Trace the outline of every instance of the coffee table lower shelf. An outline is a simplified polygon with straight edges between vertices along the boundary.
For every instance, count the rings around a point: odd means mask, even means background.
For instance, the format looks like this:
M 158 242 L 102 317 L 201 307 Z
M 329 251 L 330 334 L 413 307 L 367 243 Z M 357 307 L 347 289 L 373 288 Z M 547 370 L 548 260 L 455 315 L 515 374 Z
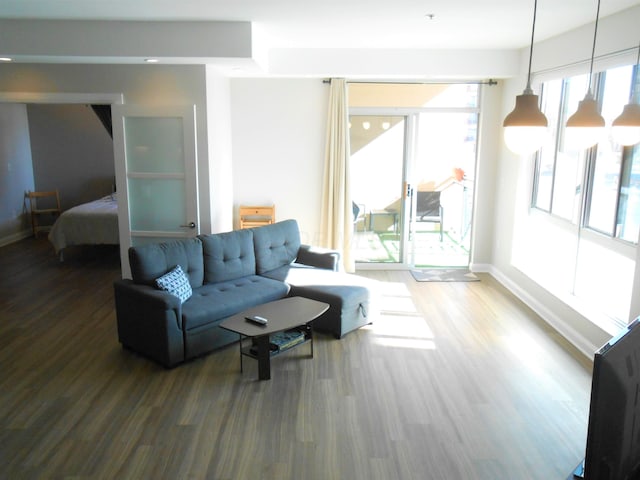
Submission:
M 305 344 L 310 344 L 310 356 L 312 359 L 314 355 L 313 342 L 313 332 L 310 324 L 305 324 L 288 330 L 287 332 L 296 331 L 300 332 L 302 336 L 301 340 L 297 340 L 274 349 L 274 345 L 271 341 L 272 335 L 277 335 L 282 332 L 269 335 L 255 336 L 247 336 L 240 334 L 239 348 L 240 350 L 240 371 L 244 372 L 243 363 L 243 357 L 246 356 L 258 361 L 259 379 L 264 380 L 270 378 L 270 373 L 266 373 L 270 370 L 270 359 Z M 268 349 L 268 355 L 261 355 L 261 348 Z M 247 346 L 247 341 L 251 342 Z

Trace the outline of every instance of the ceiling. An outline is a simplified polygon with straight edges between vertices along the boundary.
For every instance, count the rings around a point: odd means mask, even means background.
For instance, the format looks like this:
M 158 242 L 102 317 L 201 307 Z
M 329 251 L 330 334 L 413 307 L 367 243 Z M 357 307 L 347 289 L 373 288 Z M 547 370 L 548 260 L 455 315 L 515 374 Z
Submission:
M 165 21 L 170 20 L 227 20 L 252 22 L 254 31 L 266 48 L 348 48 L 511 49 L 526 47 L 530 43 L 534 0 L 316 0 L 312 2 L 303 0 L 0 0 L 0 19 L 76 19 Z M 591 22 L 596 18 L 597 0 L 538 0 L 536 42 Z M 640 0 L 601 0 L 600 15 L 603 17 L 640 4 Z

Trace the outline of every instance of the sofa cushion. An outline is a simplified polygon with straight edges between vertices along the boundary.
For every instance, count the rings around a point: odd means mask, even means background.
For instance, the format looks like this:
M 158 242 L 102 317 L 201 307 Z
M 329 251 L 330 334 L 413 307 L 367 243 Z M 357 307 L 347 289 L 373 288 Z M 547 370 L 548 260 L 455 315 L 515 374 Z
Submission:
M 143 245 L 129 248 L 129 259 L 133 282 L 155 287 L 155 280 L 177 265 L 187 274 L 192 288 L 197 288 L 203 284 L 204 272 L 202 242 L 197 238 L 187 238 L 173 241 Z
M 182 305 L 183 330 L 191 330 L 221 320 L 256 305 L 280 299 L 287 296 L 289 288 L 286 284 L 275 280 L 259 276 L 253 275 L 233 280 L 211 284 L 205 284 L 201 287 L 193 290 L 193 295 L 190 300 Z
M 192 289 L 188 278 L 179 265 L 176 266 L 176 267 L 162 276 L 156 279 L 156 284 L 159 289 L 164 290 L 180 298 L 182 304 L 192 296 Z
M 256 273 L 260 275 L 267 272 L 289 264 L 295 260 L 301 245 L 299 229 L 297 222 L 291 219 L 264 226 L 258 227 L 251 229 L 253 233 L 256 264 Z
M 204 283 L 213 283 L 245 277 L 256 273 L 253 240 L 253 234 L 251 230 L 238 230 L 230 232 L 199 236 L 203 246 L 204 266 Z
M 357 275 L 315 268 L 294 263 L 265 273 L 267 277 L 283 281 L 290 285 L 290 296 L 300 296 L 328 303 L 330 307 L 323 315 L 314 320 L 313 329 L 332 333 L 337 338 L 341 338 L 347 333 L 372 322 L 371 311 L 375 310 L 371 303 L 377 295 L 378 284 L 374 280 Z
M 325 288 L 347 286 L 361 287 L 372 290 L 377 283 L 371 279 L 354 274 L 349 273 L 339 272 L 302 265 L 294 262 L 290 265 L 278 268 L 263 274 L 266 277 L 286 283 L 291 287 L 293 293 L 294 287 Z

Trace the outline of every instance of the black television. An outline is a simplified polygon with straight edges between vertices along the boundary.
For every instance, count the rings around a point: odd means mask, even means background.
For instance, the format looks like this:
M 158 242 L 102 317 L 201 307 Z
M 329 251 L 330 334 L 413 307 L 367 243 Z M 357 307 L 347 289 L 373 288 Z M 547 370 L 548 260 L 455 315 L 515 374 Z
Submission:
M 590 404 L 585 454 L 585 458 L 573 473 L 573 478 L 582 478 L 586 480 L 631 480 L 640 479 L 640 327 L 640 316 L 596 352 L 594 356 Z

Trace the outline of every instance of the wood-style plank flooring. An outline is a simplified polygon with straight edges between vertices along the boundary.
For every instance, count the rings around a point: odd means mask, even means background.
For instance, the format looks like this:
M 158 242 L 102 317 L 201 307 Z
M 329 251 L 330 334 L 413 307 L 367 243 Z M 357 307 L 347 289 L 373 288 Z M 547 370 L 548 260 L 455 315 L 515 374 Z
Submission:
M 273 359 L 271 380 L 259 382 L 255 363 L 247 360 L 241 375 L 236 344 L 168 371 L 120 347 L 117 340 L 112 281 L 119 277 L 118 253 L 112 248 L 76 248 L 66 253 L 66 262 L 60 263 L 45 239 L 29 239 L 0 248 L 0 479 L 319 479 L 444 479 L 564 479 L 583 456 L 590 385 L 590 364 L 491 277 L 482 273 L 480 283 L 417 283 L 408 272 L 365 272 L 383 284 L 378 299 L 382 311 L 374 323 L 339 340 L 317 334 L 313 360 L 306 345 Z

